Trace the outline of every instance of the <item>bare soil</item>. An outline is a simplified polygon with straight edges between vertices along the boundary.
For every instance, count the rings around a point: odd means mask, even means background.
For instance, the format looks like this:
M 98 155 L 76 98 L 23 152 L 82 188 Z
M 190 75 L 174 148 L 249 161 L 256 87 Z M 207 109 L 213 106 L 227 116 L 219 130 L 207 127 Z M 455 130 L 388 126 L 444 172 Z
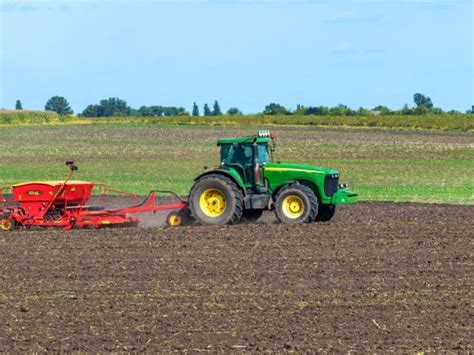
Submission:
M 218 227 L 144 228 L 65 231 L 52 230 L 24 231 L 0 234 L 0 352 L 36 351 L 190 351 L 194 352 L 263 351 L 388 351 L 473 350 L 473 242 L 472 221 L 474 206 L 426 205 L 402 203 L 361 203 L 341 208 L 331 222 L 293 226 L 277 224 L 269 214 L 256 224 Z

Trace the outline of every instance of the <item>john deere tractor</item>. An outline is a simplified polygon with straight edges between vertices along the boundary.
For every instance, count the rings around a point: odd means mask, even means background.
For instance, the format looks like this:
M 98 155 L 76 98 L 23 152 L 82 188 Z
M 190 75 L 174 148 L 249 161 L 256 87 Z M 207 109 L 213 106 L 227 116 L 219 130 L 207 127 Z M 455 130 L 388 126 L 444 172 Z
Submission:
M 254 222 L 261 216 L 264 210 L 273 210 L 279 222 L 290 224 L 323 221 L 328 221 L 335 215 L 336 205 L 353 203 L 357 201 L 357 194 L 350 190 L 346 184 L 339 184 L 340 173 L 335 170 L 314 166 L 273 162 L 273 153 L 275 149 L 275 137 L 267 130 L 260 130 L 256 136 L 222 139 L 218 140 L 217 144 L 220 148 L 220 166 L 206 171 L 196 177 L 189 196 L 189 205 L 192 215 L 199 224 L 206 225 L 237 224 L 243 219 Z

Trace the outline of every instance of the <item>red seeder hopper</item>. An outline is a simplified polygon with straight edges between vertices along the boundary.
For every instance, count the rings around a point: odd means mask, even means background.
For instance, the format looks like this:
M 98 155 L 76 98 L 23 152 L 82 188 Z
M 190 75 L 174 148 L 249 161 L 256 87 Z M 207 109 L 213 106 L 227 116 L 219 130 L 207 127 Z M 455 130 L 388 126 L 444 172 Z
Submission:
M 142 220 L 137 214 L 145 212 L 172 211 L 167 217 L 167 223 L 171 226 L 180 225 L 187 216 L 187 202 L 179 198 L 174 192 L 166 191 L 152 190 L 142 202 L 138 204 L 138 196 L 131 193 L 108 189 L 106 185 L 83 181 L 74 181 L 70 179 L 77 167 L 71 160 L 65 163 L 70 167 L 69 174 L 64 181 L 48 181 L 28 182 L 0 188 L 0 229 L 7 231 L 18 228 L 29 228 L 33 226 L 44 227 L 61 227 L 65 230 L 90 227 L 96 228 L 109 227 L 121 227 L 137 225 Z M 99 203 L 108 193 L 132 195 L 137 202 L 133 206 L 117 209 L 107 209 L 100 205 L 88 205 L 94 188 L 102 188 L 102 193 L 98 196 Z M 170 195 L 173 200 L 168 204 L 157 203 L 157 193 Z

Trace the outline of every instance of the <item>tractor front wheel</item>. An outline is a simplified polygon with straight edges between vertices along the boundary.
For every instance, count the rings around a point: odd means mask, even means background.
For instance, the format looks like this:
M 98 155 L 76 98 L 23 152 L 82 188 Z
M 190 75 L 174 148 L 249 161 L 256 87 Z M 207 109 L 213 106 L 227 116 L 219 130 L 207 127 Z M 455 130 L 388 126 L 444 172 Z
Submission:
M 318 201 L 313 191 L 306 186 L 299 184 L 292 184 L 278 193 L 275 199 L 275 215 L 280 222 L 287 224 L 295 224 L 315 221 L 318 211 Z
M 201 177 L 192 187 L 189 198 L 189 205 L 192 215 L 197 222 L 202 225 L 213 225 L 236 224 L 240 221 L 243 211 L 243 196 L 241 191 L 237 185 L 230 179 L 224 176 L 216 174 L 212 174 Z

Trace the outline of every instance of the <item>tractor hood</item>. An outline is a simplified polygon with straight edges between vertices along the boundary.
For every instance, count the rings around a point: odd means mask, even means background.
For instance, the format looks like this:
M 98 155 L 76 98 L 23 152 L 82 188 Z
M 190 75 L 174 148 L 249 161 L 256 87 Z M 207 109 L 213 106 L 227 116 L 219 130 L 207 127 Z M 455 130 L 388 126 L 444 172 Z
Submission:
M 309 173 L 329 175 L 336 174 L 334 175 L 339 175 L 339 171 L 331 169 L 316 166 L 296 164 L 280 163 L 269 163 L 264 166 L 264 170 L 271 171 L 279 171 L 283 172 L 288 171 L 296 172 Z

